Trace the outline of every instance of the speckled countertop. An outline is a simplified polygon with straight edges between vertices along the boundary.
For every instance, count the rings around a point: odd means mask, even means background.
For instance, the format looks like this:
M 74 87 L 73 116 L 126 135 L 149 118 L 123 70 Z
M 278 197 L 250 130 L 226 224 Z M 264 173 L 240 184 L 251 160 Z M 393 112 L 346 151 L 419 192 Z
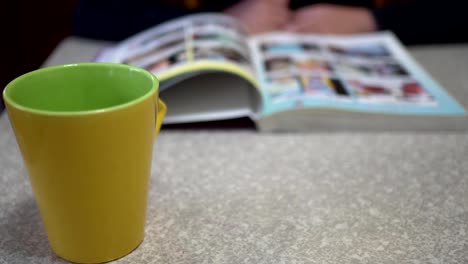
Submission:
M 468 263 L 468 133 L 354 133 L 260 134 L 249 131 L 164 131 L 155 145 L 145 240 L 134 252 L 112 263 Z M 63 263 L 50 250 L 12 132 L 7 118 L 4 114 L 0 119 L 0 263 Z M 467 107 L 468 100 L 468 46 L 450 46 L 446 47 L 422 47 L 412 50 L 418 60 Z M 72 53 L 71 48 L 82 40 L 69 38 L 61 48 L 62 60 Z M 88 59 L 75 55 L 62 62 L 70 62 Z M 56 53 L 49 61 L 58 61 Z

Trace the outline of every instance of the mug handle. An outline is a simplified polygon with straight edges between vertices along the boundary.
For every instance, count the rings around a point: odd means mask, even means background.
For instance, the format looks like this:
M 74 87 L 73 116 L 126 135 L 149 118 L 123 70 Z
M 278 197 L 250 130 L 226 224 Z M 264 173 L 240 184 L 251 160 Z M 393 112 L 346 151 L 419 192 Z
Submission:
M 167 111 L 167 107 L 164 102 L 160 99 L 158 98 L 157 102 L 156 111 L 156 123 L 155 132 L 155 136 L 156 138 L 160 130 L 162 123 Z

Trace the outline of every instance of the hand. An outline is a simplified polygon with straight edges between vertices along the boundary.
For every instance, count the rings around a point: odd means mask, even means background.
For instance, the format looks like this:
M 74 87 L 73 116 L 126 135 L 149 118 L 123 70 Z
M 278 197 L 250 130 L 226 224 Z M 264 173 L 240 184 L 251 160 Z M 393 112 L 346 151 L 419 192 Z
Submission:
M 291 21 L 283 28 L 288 31 L 299 32 L 331 33 L 340 34 L 350 34 L 354 33 L 375 31 L 377 28 L 375 20 L 369 10 L 365 8 L 344 6 L 327 4 L 316 4 L 299 9 L 294 14 Z
M 288 7 L 288 0 L 244 0 L 223 11 L 227 14 L 236 18 L 243 23 L 250 34 L 259 33 L 281 29 L 290 19 L 291 13 Z

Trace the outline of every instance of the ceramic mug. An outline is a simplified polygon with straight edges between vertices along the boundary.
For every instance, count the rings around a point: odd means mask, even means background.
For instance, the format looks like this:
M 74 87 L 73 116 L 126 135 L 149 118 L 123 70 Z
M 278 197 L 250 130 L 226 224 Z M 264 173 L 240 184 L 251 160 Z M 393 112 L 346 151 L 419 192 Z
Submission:
M 149 72 L 139 68 L 120 64 L 96 63 L 80 63 L 40 69 L 18 77 L 6 86 L 3 95 L 7 110 L 29 177 L 33 191 L 51 247 L 58 256 L 74 262 L 85 263 L 106 262 L 126 255 L 138 246 L 143 239 L 147 196 L 154 140 L 159 131 L 166 109 L 164 103 L 158 99 L 158 79 Z

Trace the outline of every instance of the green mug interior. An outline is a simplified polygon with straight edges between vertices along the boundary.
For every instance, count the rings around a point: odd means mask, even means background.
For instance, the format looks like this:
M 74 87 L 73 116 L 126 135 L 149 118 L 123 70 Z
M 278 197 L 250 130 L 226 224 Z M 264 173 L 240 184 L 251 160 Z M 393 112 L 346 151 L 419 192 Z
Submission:
M 102 63 L 80 63 L 50 67 L 30 72 L 19 77 L 7 85 L 4 92 L 5 101 L 17 107 L 25 108 L 31 111 L 71 113 L 89 111 L 102 110 L 132 103 L 143 97 L 150 96 L 159 85 L 155 76 L 145 70 L 135 67 L 120 64 Z

